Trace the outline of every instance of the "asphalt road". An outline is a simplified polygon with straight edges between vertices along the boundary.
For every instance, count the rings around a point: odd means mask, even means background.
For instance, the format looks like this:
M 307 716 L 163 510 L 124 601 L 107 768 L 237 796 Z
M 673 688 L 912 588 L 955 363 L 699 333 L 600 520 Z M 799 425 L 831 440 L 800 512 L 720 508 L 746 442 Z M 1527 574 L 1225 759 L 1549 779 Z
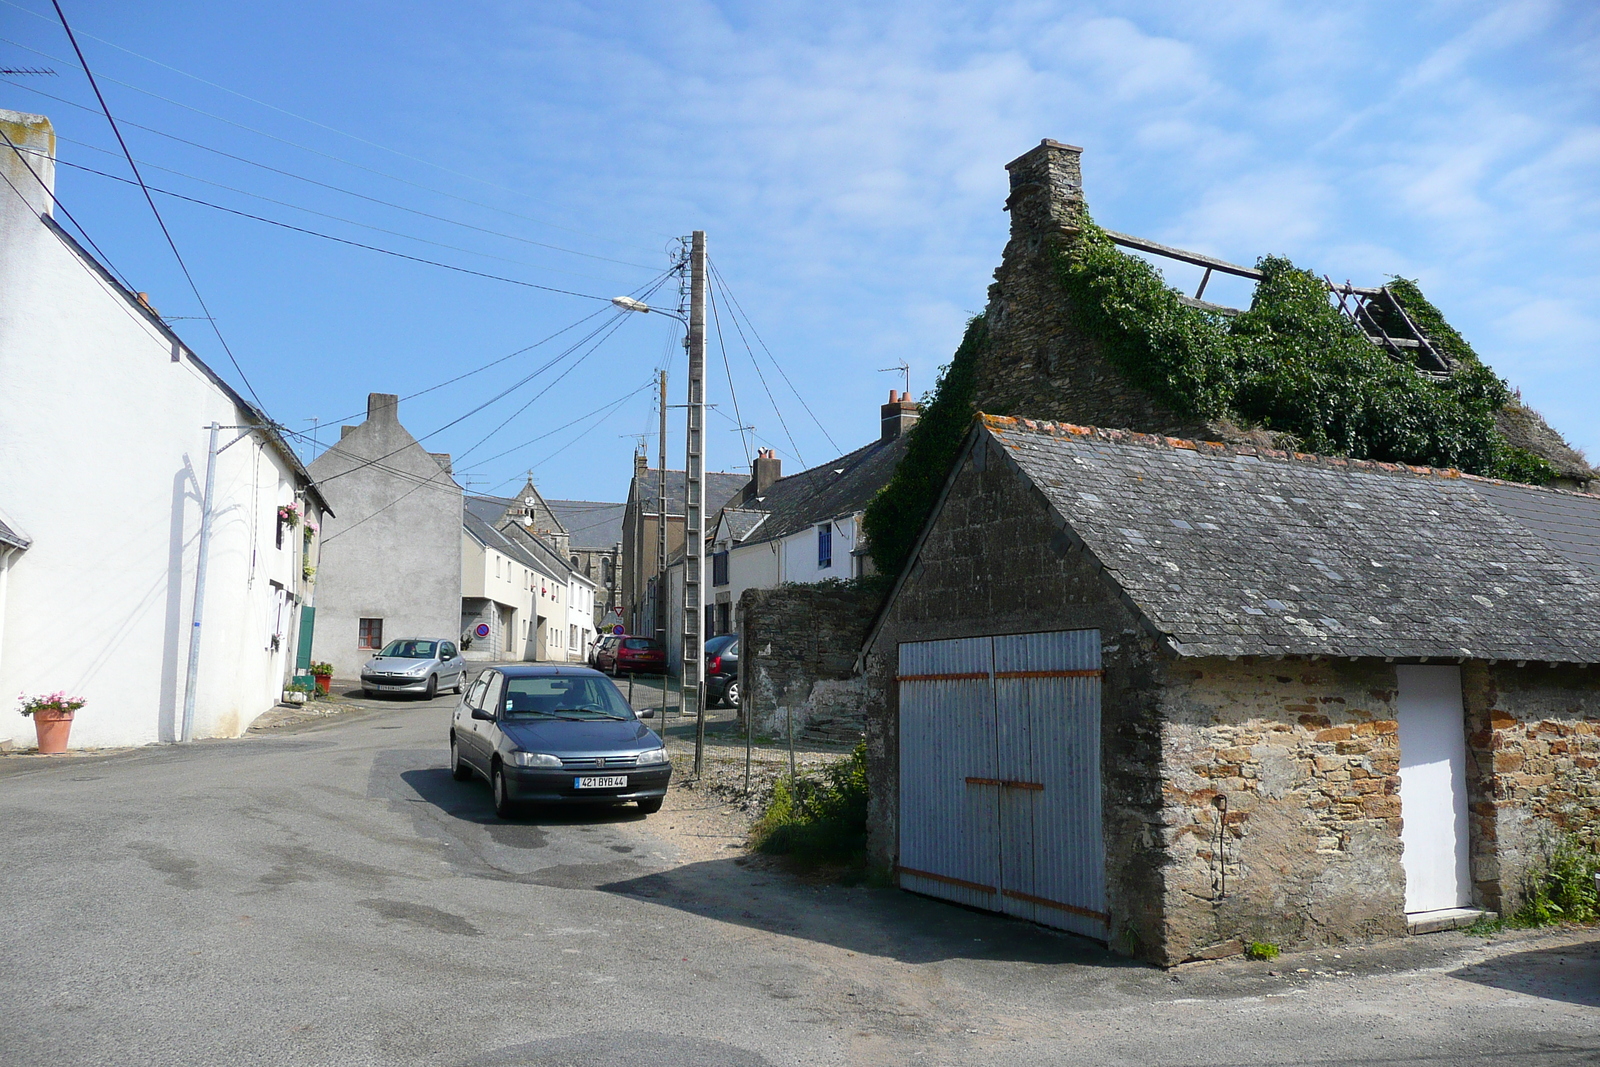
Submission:
M 0 760 L 4 945 L 0 961 L 0 1060 L 7 1064 L 533 1065 L 1050 1064 L 1515 1064 L 1536 1067 L 1600 1062 L 1600 945 L 1593 930 L 1513 937 L 1487 945 L 1457 933 L 1285 958 L 1272 965 L 1228 961 L 1165 972 L 1130 963 L 1071 937 L 892 891 L 811 886 L 743 856 L 682 864 L 673 806 L 646 820 L 631 809 L 539 814 L 511 824 L 494 819 L 484 785 L 450 780 L 444 742 L 450 697 L 428 705 L 396 703 L 273 735 L 96 757 Z

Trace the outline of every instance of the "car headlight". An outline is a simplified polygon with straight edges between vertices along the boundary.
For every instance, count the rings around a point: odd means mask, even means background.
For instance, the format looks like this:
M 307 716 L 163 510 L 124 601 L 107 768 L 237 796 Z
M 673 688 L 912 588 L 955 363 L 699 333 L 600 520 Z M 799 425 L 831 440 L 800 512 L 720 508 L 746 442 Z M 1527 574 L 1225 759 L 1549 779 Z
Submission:
M 517 767 L 561 767 L 561 761 L 558 757 L 546 754 L 521 751 L 515 751 L 508 754 L 508 761 Z
M 431 669 L 432 664 L 428 662 L 423 662 L 407 669 L 404 673 L 408 675 L 421 675 L 426 673 Z
M 638 757 L 637 764 L 641 766 L 664 764 L 668 762 L 668 756 L 665 748 L 661 747 L 641 753 Z

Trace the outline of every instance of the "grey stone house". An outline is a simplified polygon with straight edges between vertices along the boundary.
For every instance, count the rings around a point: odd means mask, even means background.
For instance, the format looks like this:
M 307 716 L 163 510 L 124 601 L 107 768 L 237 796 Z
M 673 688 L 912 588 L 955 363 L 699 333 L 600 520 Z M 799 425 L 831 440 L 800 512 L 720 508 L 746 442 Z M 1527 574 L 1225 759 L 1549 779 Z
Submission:
M 1523 875 L 1552 831 L 1600 839 L 1600 634 L 1600 496 L 1502 483 L 1448 472 L 989 416 L 977 420 L 913 554 L 863 647 L 871 785 L 870 852 L 905 888 L 1074 930 L 1161 965 L 1235 952 L 1252 940 L 1312 946 L 1435 927 L 1518 906 Z
M 312 656 L 333 665 L 337 677 L 354 678 L 361 664 L 388 640 L 406 637 L 456 638 L 461 620 L 461 553 L 463 492 L 452 476 L 449 455 L 427 452 L 399 422 L 397 395 L 370 393 L 366 420 L 359 425 L 341 427 L 341 440 L 309 464 L 309 471 L 335 512 L 323 528 L 317 579 L 317 617 Z

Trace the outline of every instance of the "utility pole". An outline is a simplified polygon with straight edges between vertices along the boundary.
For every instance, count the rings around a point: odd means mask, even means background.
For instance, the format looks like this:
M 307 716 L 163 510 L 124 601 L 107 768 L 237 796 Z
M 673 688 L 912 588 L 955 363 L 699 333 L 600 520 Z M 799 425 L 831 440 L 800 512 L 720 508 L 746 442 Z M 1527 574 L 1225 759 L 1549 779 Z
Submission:
M 668 413 L 667 371 L 663 368 L 659 373 L 658 494 L 657 551 L 657 603 L 655 634 L 664 652 L 667 646 L 667 561 L 668 557 L 667 504 L 667 425 Z M 664 658 L 662 668 L 660 724 L 665 745 L 665 728 L 668 711 L 668 671 Z
M 209 426 L 209 443 L 204 491 L 201 503 L 200 528 L 198 542 L 192 623 L 188 654 L 184 700 L 179 736 L 180 742 L 189 742 L 192 737 L 196 698 L 196 685 L 198 676 L 204 599 L 212 524 L 212 507 L 220 425 L 214 421 Z
M 704 458 L 703 454 L 706 286 L 706 232 L 697 230 L 692 233 L 690 255 L 690 302 L 687 344 L 688 354 L 686 456 L 683 627 L 680 714 L 685 700 L 692 692 L 696 716 L 694 775 L 699 778 L 703 771 L 705 728 L 704 697 L 704 616 L 703 612 L 704 518 Z

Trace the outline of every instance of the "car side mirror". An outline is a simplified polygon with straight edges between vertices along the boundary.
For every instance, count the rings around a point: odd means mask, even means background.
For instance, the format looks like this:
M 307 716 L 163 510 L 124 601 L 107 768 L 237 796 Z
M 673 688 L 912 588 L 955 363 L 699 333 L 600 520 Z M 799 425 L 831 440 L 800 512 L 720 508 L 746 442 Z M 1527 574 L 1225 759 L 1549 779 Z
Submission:
M 656 711 L 653 709 L 648 709 L 637 713 L 639 718 L 644 719 L 652 719 L 656 717 Z
M 471 712 L 471 718 L 477 720 L 490 721 L 494 721 L 494 717 L 492 713 L 480 708 L 473 708 Z

